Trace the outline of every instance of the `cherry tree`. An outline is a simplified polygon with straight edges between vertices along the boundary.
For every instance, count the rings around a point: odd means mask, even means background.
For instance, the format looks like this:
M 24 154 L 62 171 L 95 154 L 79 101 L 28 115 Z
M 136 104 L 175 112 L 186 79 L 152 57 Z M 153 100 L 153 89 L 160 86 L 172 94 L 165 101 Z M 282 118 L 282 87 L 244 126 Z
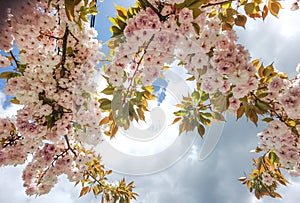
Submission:
M 49 193 L 58 180 L 59 175 L 66 174 L 70 181 L 83 186 L 79 196 L 92 192 L 96 195 L 102 195 L 102 202 L 128 202 L 138 196 L 133 190 L 134 182 L 126 183 L 125 179 L 115 182 L 107 180 L 112 171 L 104 168 L 100 157 L 91 146 L 99 143 L 103 135 L 115 140 L 117 131 L 121 128 L 126 130 L 135 121 L 145 121 L 145 113 L 148 109 L 148 102 L 155 98 L 152 83 L 176 63 L 187 71 L 190 76 L 187 80 L 195 85 L 195 89 L 189 95 L 183 95 L 181 103 L 177 104 L 178 111 L 174 112 L 174 124 L 179 122 L 179 134 L 191 131 L 197 131 L 201 137 L 205 136 L 205 125 L 225 120 L 224 113 L 234 114 L 238 119 L 244 116 L 257 125 L 259 118 L 268 123 L 267 128 L 258 134 L 259 145 L 254 151 L 260 154 L 259 158 L 253 159 L 254 168 L 248 177 L 239 178 L 258 199 L 264 196 L 281 197 L 276 191 L 279 184 L 286 185 L 287 181 L 280 170 L 287 170 L 291 175 L 300 176 L 299 138 L 300 134 L 300 69 L 294 79 L 274 69 L 273 64 L 266 66 L 258 60 L 253 60 L 245 47 L 239 44 L 233 26 L 245 27 L 248 18 L 265 20 L 269 13 L 277 17 L 282 5 L 276 0 L 261 1 L 177 0 L 162 1 L 146 0 L 138 0 L 136 5 L 126 9 L 116 5 L 117 17 L 110 17 L 112 37 L 107 43 L 110 49 L 108 57 L 101 52 L 102 43 L 96 39 L 98 33 L 94 28 L 97 5 L 95 0 L 26 0 L 9 7 L 0 30 L 1 68 L 13 66 L 13 70 L 0 73 L 0 78 L 6 78 L 5 93 L 13 97 L 11 102 L 22 105 L 15 118 L 0 118 L 0 166 L 26 164 L 22 177 L 27 195 L 41 195 Z M 106 79 L 106 87 L 99 90 L 100 77 Z M 296 10 L 300 7 L 296 1 L 290 9 Z

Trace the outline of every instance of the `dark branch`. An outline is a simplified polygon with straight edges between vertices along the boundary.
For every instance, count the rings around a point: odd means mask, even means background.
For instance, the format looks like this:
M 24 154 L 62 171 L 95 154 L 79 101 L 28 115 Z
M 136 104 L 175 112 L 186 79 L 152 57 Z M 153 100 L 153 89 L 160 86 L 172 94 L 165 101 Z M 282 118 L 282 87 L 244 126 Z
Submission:
M 95 27 L 95 22 L 96 16 L 94 15 L 91 16 L 90 27 L 94 27 L 93 28 Z M 97 0 L 93 0 L 95 1 L 95 7 L 97 7 Z
M 206 8 L 211 6 L 222 5 L 222 4 L 232 2 L 228 0 L 226 1 L 225 1 L 214 3 L 209 3 L 205 5 L 201 6 L 201 8 Z
M 139 53 L 142 51 L 143 51 L 143 53 L 138 62 L 137 63 L 137 67 L 134 73 L 129 85 L 127 89 L 126 94 L 124 97 L 122 104 L 124 104 L 129 93 L 130 91 L 130 95 L 132 93 L 132 89 L 129 88 L 131 88 L 133 84 L 134 78 L 136 75 L 143 59 L 144 55 L 145 55 L 150 44 L 153 40 L 155 35 L 154 33 L 151 38 L 149 40 L 144 47 L 141 47 L 142 50 L 139 50 L 138 54 Z
M 13 59 L 16 64 L 17 68 L 19 65 L 18 60 L 17 60 L 12 51 L 10 51 L 10 55 L 11 55 Z
M 72 150 L 70 151 L 74 154 L 75 158 L 77 156 L 75 151 L 74 150 L 70 145 L 69 140 L 67 135 L 64 135 L 65 140 L 66 138 L 67 148 L 68 146 L 67 150 Z
M 149 2 L 147 1 L 149 0 L 138 0 L 141 4 L 142 6 L 146 8 L 148 7 L 152 9 L 158 16 L 161 22 L 163 22 L 167 20 L 170 14 L 169 14 L 165 16 L 162 15 L 158 10 L 159 9 L 157 9 Z
M 68 30 L 68 26 L 66 26 L 66 28 L 63 38 L 62 57 L 61 64 L 63 69 L 64 69 L 64 65 L 66 60 L 66 55 L 67 45 L 68 37 L 70 33 L 69 28 Z

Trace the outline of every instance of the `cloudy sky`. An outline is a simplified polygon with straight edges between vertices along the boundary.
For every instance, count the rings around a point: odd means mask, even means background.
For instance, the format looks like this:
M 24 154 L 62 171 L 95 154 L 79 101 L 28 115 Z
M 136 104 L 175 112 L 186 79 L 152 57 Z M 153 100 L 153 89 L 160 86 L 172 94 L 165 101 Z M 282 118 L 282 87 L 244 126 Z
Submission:
M 239 183 L 236 179 L 251 170 L 251 158 L 255 155 L 248 151 L 256 147 L 257 143 L 256 134 L 262 130 L 263 126 L 261 123 L 257 128 L 245 119 L 241 119 L 236 123 L 235 118 L 228 116 L 221 138 L 216 148 L 210 156 L 204 160 L 199 160 L 199 153 L 202 146 L 203 140 L 198 137 L 194 144 L 181 160 L 167 169 L 155 174 L 143 176 L 132 176 L 121 174 L 114 174 L 111 178 L 117 180 L 125 176 L 127 181 L 134 180 L 137 186 L 136 191 L 140 195 L 137 202 L 150 203 L 180 203 L 184 202 L 191 203 L 233 203 L 237 202 L 246 203 L 294 203 L 299 202 L 300 194 L 300 178 L 293 178 L 287 177 L 291 183 L 288 187 L 280 187 L 279 191 L 283 196 L 283 200 L 275 200 L 270 198 L 266 198 L 258 201 L 248 192 L 247 188 Z M 284 10 L 279 14 L 279 19 L 269 16 L 265 22 L 258 20 L 249 20 L 246 29 L 237 29 L 240 43 L 244 44 L 250 51 L 253 58 L 261 58 L 267 64 L 275 62 L 275 65 L 280 71 L 288 73 L 291 77 L 295 75 L 295 69 L 300 60 L 300 53 L 299 49 L 300 41 L 300 28 L 299 24 L 300 20 L 300 11 L 291 12 L 287 3 Z M 49 194 L 38 198 L 32 197 L 27 197 L 22 186 L 21 174 L 23 166 L 13 167 L 8 167 L 0 168 L 0 203 L 36 203 L 61 202 L 68 203 L 99 202 L 99 199 L 95 199 L 92 194 L 78 199 L 79 188 L 75 187 L 63 176 L 59 179 L 61 180 Z M 96 20 L 97 28 L 100 34 L 100 38 L 106 41 L 110 34 L 108 30 L 109 23 L 106 18 L 109 15 L 114 15 L 113 2 L 126 6 L 134 1 L 111 1 L 107 0 L 100 4 L 100 13 Z M 3 107 L 6 98 L 2 91 L 0 93 L 0 116 L 8 115 L 12 115 L 18 107 L 16 106 L 9 106 Z M 137 165 L 136 168 L 141 168 L 141 165 Z M 0 80 L 2 86 L 4 81 Z

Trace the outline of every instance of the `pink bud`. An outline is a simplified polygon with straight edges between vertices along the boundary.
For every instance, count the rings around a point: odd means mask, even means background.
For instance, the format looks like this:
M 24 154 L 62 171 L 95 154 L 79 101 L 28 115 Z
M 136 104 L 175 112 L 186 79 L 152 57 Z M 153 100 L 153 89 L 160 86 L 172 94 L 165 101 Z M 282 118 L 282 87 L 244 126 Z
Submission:
M 294 11 L 299 9 L 299 7 L 298 2 L 294 2 L 292 5 L 291 10 Z

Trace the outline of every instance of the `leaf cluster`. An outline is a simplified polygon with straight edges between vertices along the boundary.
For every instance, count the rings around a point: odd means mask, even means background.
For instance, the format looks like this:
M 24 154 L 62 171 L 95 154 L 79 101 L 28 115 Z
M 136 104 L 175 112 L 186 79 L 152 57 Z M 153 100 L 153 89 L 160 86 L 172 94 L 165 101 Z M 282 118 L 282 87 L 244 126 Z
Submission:
M 277 197 L 282 198 L 280 194 L 276 192 L 275 192 L 279 185 L 280 184 L 286 186 L 288 182 L 284 177 L 280 170 L 281 166 L 281 164 L 279 158 L 273 150 L 272 150 L 267 153 L 263 155 L 256 159 L 253 159 L 253 161 L 255 168 L 249 176 L 249 178 L 245 177 L 242 177 L 238 180 L 247 185 L 248 189 L 255 194 L 256 198 L 259 199 L 264 196 L 269 196 L 273 198 Z M 263 181 L 262 174 L 264 173 L 268 173 L 273 179 L 273 181 L 271 185 L 266 185 Z M 258 148 L 254 151 L 260 151 L 262 150 Z
M 115 17 L 109 17 L 110 22 L 114 25 L 113 26 L 109 28 L 112 34 L 112 37 L 117 37 L 123 34 L 123 32 L 127 25 L 126 21 L 131 18 L 132 18 L 140 11 L 140 7 L 138 3 L 137 2 L 136 6 L 128 7 L 130 8 L 126 10 L 124 7 L 120 6 L 119 6 L 115 4 L 115 8 L 117 12 L 117 16 Z
M 148 111 L 148 100 L 152 100 L 156 97 L 153 94 L 154 89 L 153 86 L 144 86 L 139 90 L 135 89 L 130 91 L 126 89 L 119 89 L 112 86 L 109 82 L 107 76 L 106 78 L 109 85 L 104 89 L 101 93 L 112 96 L 114 97 L 111 99 L 105 98 L 101 98 L 99 101 L 101 110 L 108 112 L 109 115 L 105 117 L 100 121 L 99 125 L 105 125 L 109 126 L 109 130 L 105 131 L 106 136 L 114 137 L 117 132 L 119 127 L 123 127 L 125 130 L 129 128 L 131 122 L 134 120 L 137 122 L 141 121 L 145 121 L 145 112 Z
M 175 105 L 181 110 L 174 112 L 175 118 L 172 124 L 174 124 L 180 121 L 179 130 L 179 134 L 182 134 L 184 132 L 193 131 L 196 127 L 200 136 L 203 137 L 205 133 L 205 125 L 210 126 L 212 121 L 226 121 L 222 114 L 215 110 L 214 112 L 212 109 L 212 105 L 210 102 L 211 99 L 209 94 L 204 91 L 200 90 L 194 90 L 191 95 L 186 96 L 188 97 L 183 97 L 182 103 Z
M 89 21 L 88 16 L 88 15 L 92 15 L 94 16 L 98 14 L 96 2 L 95 0 L 90 1 L 86 0 L 64 0 L 65 10 L 68 20 L 73 21 L 74 21 L 78 24 L 81 29 L 83 28 L 82 21 L 87 22 Z M 75 19 L 75 5 L 76 6 L 81 3 L 81 5 L 79 9 L 77 10 L 76 11 L 78 14 L 78 19 Z M 48 1 L 51 2 L 52 0 Z
M 113 172 L 110 170 L 105 170 L 103 165 L 101 163 L 99 157 L 94 157 L 91 162 L 86 163 L 88 168 L 85 172 L 84 170 L 83 178 L 80 182 L 82 188 L 80 193 L 80 197 L 92 191 L 95 196 L 102 195 L 102 202 L 117 202 L 130 203 L 131 199 L 136 199 L 137 193 L 132 192 L 132 190 L 135 186 L 133 181 L 128 184 L 127 185 L 124 177 L 117 185 L 113 185 L 107 181 L 107 175 L 109 175 Z M 79 183 L 77 181 L 76 185 Z
M 279 12 L 282 7 L 279 1 L 275 0 L 268 0 L 268 3 L 266 4 L 261 0 L 252 0 L 251 2 L 244 0 L 240 2 L 241 7 L 242 6 L 244 6 L 244 10 L 247 15 L 252 18 L 261 18 L 264 20 L 267 16 L 269 12 L 270 10 L 270 12 L 273 16 L 278 17 Z

